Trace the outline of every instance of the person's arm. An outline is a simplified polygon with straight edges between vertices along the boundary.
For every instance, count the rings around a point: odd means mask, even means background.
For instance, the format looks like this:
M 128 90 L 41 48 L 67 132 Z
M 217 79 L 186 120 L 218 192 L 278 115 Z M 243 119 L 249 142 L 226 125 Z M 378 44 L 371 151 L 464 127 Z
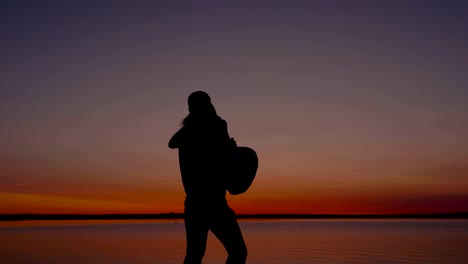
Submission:
M 222 141 L 226 143 L 228 151 L 230 151 L 234 150 L 237 146 L 237 144 L 233 137 L 230 137 L 229 133 L 228 132 L 228 128 L 227 123 L 224 119 L 223 121 L 223 137 Z
M 174 149 L 178 148 L 183 144 L 185 137 L 185 132 L 186 134 L 184 127 L 186 126 L 184 126 L 181 128 L 173 135 L 168 144 L 169 148 Z

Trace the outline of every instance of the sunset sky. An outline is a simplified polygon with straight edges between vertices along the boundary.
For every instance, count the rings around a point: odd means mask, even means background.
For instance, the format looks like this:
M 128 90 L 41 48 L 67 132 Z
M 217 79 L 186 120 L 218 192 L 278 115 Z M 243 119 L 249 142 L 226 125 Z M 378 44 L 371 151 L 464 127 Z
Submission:
M 0 7 L 0 213 L 150 213 L 183 212 L 184 194 L 178 166 L 177 151 L 168 148 L 167 143 L 188 112 L 187 97 L 192 91 L 203 90 L 209 93 L 219 115 L 228 122 L 229 133 L 242 146 L 256 149 L 260 162 L 257 178 L 246 194 L 228 197 L 229 204 L 238 213 L 418 213 L 468 211 L 468 1 L 338 1 L 184 1 L 1 1 Z

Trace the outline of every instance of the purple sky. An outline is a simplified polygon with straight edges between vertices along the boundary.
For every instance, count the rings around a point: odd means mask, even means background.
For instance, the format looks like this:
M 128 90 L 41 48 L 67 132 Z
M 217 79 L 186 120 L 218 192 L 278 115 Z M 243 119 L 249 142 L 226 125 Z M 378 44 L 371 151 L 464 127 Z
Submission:
M 468 3 L 464 1 L 234 1 L 230 3 L 215 1 L 178 2 L 172 1 L 134 1 L 122 4 L 111 1 L 3 1 L 0 5 L 0 183 L 0 212 L 102 212 L 104 207 L 113 212 L 150 212 L 181 211 L 183 195 L 177 161 L 177 153 L 167 148 L 167 142 L 187 113 L 186 99 L 192 91 L 203 90 L 209 93 L 218 112 L 228 122 L 230 133 L 239 143 L 256 149 L 261 159 L 258 177 L 248 194 L 231 199 L 241 212 L 415 212 L 468 210 Z

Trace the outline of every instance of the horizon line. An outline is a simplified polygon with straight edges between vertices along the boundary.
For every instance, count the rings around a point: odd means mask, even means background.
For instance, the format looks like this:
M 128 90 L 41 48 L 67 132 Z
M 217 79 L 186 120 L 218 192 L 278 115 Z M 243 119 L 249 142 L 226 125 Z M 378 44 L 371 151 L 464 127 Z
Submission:
M 425 219 L 443 218 L 448 219 L 464 219 L 468 218 L 468 211 L 466 212 L 432 213 L 388 214 L 237 214 L 237 219 L 321 219 L 400 219 L 404 218 Z M 172 212 L 168 213 L 140 214 L 121 214 L 117 213 L 111 214 L 0 214 L 0 221 L 42 220 L 140 220 L 163 219 L 183 219 L 184 217 L 183 213 L 177 213 Z

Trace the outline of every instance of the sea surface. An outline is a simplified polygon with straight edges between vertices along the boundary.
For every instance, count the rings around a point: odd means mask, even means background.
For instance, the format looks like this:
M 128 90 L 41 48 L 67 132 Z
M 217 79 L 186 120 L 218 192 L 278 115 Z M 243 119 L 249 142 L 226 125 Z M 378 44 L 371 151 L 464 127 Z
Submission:
M 278 264 L 349 263 L 370 264 L 415 263 L 459 264 L 468 263 L 468 220 L 267 220 L 251 220 L 239 222 L 249 251 L 248 264 Z M 133 221 L 83 220 L 81 221 L 34 221 L 0 222 L 0 264 L 92 264 L 96 263 L 123 264 L 182 264 L 186 245 L 183 221 Z M 224 263 L 226 254 L 222 246 L 210 232 L 204 264 L 217 264 Z

